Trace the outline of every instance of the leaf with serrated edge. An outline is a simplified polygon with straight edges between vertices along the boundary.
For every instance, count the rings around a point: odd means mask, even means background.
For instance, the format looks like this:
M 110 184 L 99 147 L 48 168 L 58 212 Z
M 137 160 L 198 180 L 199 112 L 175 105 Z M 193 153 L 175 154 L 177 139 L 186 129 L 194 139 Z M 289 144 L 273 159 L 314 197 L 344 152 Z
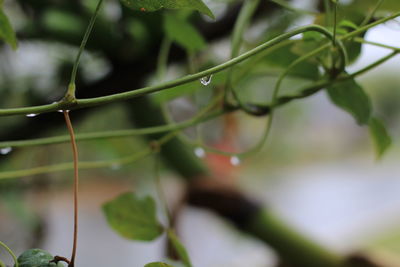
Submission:
M 214 19 L 215 18 L 211 10 L 204 4 L 202 0 L 121 0 L 123 4 L 132 9 L 144 12 L 149 12 L 156 11 L 163 8 L 168 9 L 189 9 L 196 10 Z
M 103 211 L 110 226 L 113 229 L 123 237 L 133 240 L 150 241 L 158 237 L 163 233 L 163 229 L 156 217 L 156 209 L 154 200 L 149 196 L 142 199 L 139 198 L 132 193 L 128 192 L 121 195 L 109 202 L 108 202 L 103 205 Z

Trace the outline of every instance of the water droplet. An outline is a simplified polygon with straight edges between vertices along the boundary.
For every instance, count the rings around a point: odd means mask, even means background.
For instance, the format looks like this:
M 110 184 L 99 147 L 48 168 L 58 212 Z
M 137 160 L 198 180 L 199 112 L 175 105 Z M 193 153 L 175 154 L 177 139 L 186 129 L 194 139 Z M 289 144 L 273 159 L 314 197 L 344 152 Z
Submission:
M 200 158 L 204 158 L 206 154 L 204 149 L 200 147 L 196 147 L 198 148 L 195 148 L 194 152 L 196 156 Z
M 57 112 L 63 113 L 64 111 L 68 113 L 70 110 L 57 110 Z
M 237 166 L 240 165 L 241 161 L 240 161 L 239 157 L 235 156 L 233 156 L 230 158 L 230 162 L 233 166 Z
M 29 114 L 27 114 L 26 117 L 34 117 L 38 115 L 39 114 L 33 113 Z
M 117 170 L 121 168 L 121 165 L 117 163 L 115 163 L 111 165 L 111 169 L 113 170 Z
M 5 155 L 11 152 L 12 150 L 12 148 L 10 147 L 5 147 L 0 149 L 0 153 L 1 155 Z
M 208 75 L 210 76 L 202 77 L 200 80 L 201 84 L 205 86 L 209 85 L 211 83 L 212 79 L 212 75 Z

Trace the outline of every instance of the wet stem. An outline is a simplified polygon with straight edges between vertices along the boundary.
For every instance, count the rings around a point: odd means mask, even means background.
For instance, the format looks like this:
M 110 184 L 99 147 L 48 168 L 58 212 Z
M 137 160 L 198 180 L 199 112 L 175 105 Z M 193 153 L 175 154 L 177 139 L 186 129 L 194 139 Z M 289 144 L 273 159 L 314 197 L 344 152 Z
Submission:
M 73 243 L 71 259 L 69 265 L 68 263 L 68 267 L 74 267 L 75 260 L 77 247 L 78 227 L 78 187 L 79 183 L 78 166 L 78 151 L 74 132 L 71 121 L 69 115 L 69 111 L 65 110 L 63 112 L 66 124 L 69 132 L 73 155 L 74 175 L 74 183 L 73 181 L 74 187 L 73 193 L 74 197 L 74 222 L 73 239 Z

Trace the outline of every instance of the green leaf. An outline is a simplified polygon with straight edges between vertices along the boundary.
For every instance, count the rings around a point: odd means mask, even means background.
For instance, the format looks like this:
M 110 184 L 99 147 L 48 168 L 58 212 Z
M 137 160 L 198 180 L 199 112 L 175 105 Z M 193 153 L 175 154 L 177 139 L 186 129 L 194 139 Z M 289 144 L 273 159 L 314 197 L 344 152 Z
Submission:
M 163 233 L 163 229 L 156 217 L 156 209 L 154 200 L 150 196 L 140 199 L 132 193 L 128 192 L 120 195 L 112 201 L 108 202 L 103 205 L 103 211 L 110 226 L 123 237 L 133 240 L 150 241 L 155 239 Z
M 357 30 L 358 28 L 358 26 L 353 22 L 349 20 L 344 20 L 340 21 L 340 22 L 338 26 L 340 28 L 345 28 L 345 29 L 347 28 L 351 30 Z
M 53 260 L 53 256 L 48 252 L 44 250 L 35 248 L 37 249 L 31 249 L 27 250 L 20 255 L 17 260 L 19 264 L 20 267 L 64 267 L 64 266 L 61 262 L 55 263 L 54 262 L 50 263 L 51 260 Z
M 180 259 L 186 267 L 192 267 L 192 266 L 188 253 L 186 249 L 172 230 L 168 230 L 167 235 L 168 233 L 168 238 L 172 245 L 174 249 L 177 253 Z
M 15 33 L 13 30 L 11 25 L 7 17 L 3 11 L 2 8 L 1 4 L 0 6 L 0 39 L 2 39 L 7 43 L 15 50 L 17 47 L 17 41 Z
M 349 113 L 354 117 L 358 124 L 363 125 L 368 124 L 371 116 L 372 108 L 371 102 L 368 96 L 364 91 L 362 87 L 356 83 L 354 79 L 350 79 L 342 82 L 337 83 L 327 88 L 328 94 L 332 102 L 336 105 Z
M 196 10 L 214 19 L 215 18 L 211 10 L 200 0 L 121 0 L 123 4 L 130 8 L 134 10 L 138 10 L 144 12 L 149 12 L 156 11 L 163 8 L 168 9 L 189 9 Z
M 164 30 L 166 34 L 170 39 L 178 44 L 190 52 L 195 52 L 199 51 L 205 47 L 206 43 L 202 36 L 198 32 L 188 21 L 173 14 L 165 14 L 164 19 Z
M 174 266 L 161 262 L 151 262 L 153 263 L 149 263 L 144 266 L 145 267 L 172 267 Z
M 390 146 L 392 142 L 391 138 L 388 133 L 385 126 L 382 121 L 376 118 L 372 117 L 369 122 L 369 128 L 371 136 L 375 145 L 376 153 L 378 159 L 382 157 L 385 152 Z

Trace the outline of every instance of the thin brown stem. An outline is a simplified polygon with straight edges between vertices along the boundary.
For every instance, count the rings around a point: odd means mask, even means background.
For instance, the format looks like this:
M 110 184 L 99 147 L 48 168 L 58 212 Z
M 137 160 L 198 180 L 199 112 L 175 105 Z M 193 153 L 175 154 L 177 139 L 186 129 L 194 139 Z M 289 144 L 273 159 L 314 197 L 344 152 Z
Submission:
M 78 227 L 78 187 L 79 183 L 78 166 L 78 151 L 74 132 L 71 121 L 69 115 L 69 111 L 65 110 L 63 112 L 66 123 L 69 133 L 71 141 L 72 148 L 73 154 L 74 176 L 74 194 L 73 192 L 74 198 L 74 220 L 73 241 L 73 245 L 71 259 L 69 265 L 68 263 L 68 267 L 74 267 L 75 260 L 77 247 Z

